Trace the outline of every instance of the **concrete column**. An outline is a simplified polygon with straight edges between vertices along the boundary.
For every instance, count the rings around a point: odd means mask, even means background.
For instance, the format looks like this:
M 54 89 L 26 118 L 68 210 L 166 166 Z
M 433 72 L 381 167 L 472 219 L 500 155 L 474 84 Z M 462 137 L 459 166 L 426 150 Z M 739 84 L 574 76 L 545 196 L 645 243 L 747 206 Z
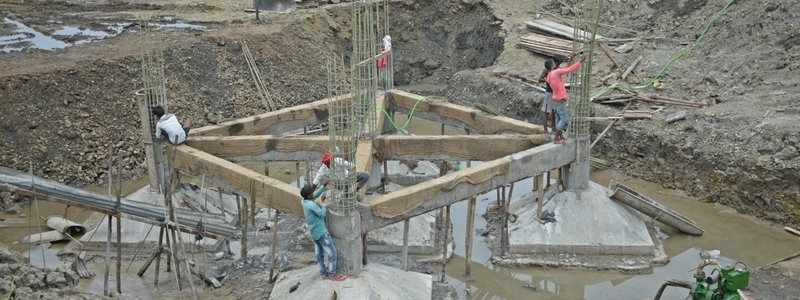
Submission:
M 349 276 L 356 276 L 360 274 L 363 269 L 362 255 L 363 247 L 361 233 L 361 215 L 356 211 L 345 213 L 339 213 L 328 210 L 328 229 L 338 253 L 337 268 L 337 273 L 343 273 Z
M 163 193 L 166 189 L 168 182 L 166 182 L 168 176 L 166 176 L 164 172 L 165 170 L 166 155 L 165 157 L 164 152 L 163 142 L 157 138 L 152 144 L 155 163 L 155 167 L 156 173 L 160 187 L 159 190 Z
M 390 109 L 386 108 L 386 112 L 389 113 L 389 116 L 384 116 L 383 123 L 384 124 L 378 124 L 381 128 L 381 133 L 388 133 L 395 132 L 396 130 L 392 124 L 393 123 L 390 123 L 394 121 L 393 116 L 394 111 Z M 377 113 L 382 114 L 385 112 L 376 110 Z
M 365 187 L 369 189 L 377 188 L 382 186 L 382 162 L 377 159 L 378 158 L 373 156 L 372 161 L 372 165 L 370 169 L 370 178 Z
M 566 175 L 566 187 L 570 190 L 583 190 L 588 188 L 590 168 L 589 160 L 590 154 L 589 148 L 591 141 L 587 138 L 576 140 L 576 160 L 570 165 Z

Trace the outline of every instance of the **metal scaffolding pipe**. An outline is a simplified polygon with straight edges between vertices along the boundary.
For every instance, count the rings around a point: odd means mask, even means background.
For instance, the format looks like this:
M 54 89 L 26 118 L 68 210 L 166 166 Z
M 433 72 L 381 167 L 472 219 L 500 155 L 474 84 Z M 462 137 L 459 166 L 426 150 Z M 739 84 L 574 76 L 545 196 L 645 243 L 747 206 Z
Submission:
M 0 188 L 12 192 L 16 189 L 31 190 L 35 187 L 37 194 L 51 196 L 74 202 L 88 209 L 104 212 L 116 211 L 116 199 L 110 196 L 97 194 L 76 188 L 67 186 L 57 182 L 36 177 L 32 183 L 31 175 L 4 167 L 0 167 Z M 160 222 L 164 221 L 164 213 L 165 207 L 131 200 L 123 199 L 120 204 L 120 210 L 122 214 Z M 207 217 L 204 224 L 208 232 L 225 237 L 236 237 L 236 231 L 234 227 L 227 224 L 222 220 Z M 179 211 L 178 222 L 182 224 L 197 224 L 203 216 L 183 209 Z

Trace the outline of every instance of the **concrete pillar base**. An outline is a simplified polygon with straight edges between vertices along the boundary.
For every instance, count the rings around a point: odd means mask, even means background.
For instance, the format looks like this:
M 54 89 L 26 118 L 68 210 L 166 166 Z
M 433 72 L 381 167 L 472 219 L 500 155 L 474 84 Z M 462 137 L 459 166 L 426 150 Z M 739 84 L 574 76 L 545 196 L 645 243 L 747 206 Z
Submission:
M 590 165 L 589 160 L 590 155 L 589 148 L 591 141 L 587 138 L 576 140 L 576 160 L 568 166 L 566 176 L 566 189 L 574 191 L 583 190 L 587 189 L 589 186 Z
M 343 273 L 349 276 L 357 276 L 363 271 L 363 245 L 361 233 L 361 219 L 360 214 L 356 211 L 348 213 L 338 213 L 329 210 L 327 223 L 329 227 L 328 229 L 338 253 L 337 268 L 337 273 Z

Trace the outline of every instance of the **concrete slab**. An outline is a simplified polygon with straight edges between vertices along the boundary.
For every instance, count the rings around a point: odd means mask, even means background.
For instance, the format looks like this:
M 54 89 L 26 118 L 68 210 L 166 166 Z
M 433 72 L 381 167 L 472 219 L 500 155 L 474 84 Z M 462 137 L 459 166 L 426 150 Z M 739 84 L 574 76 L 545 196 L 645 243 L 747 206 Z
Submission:
M 512 201 L 510 212 L 518 215 L 517 222 L 509 224 L 509 254 L 571 254 L 594 255 L 633 255 L 654 256 L 654 243 L 640 214 L 622 204 L 608 198 L 604 187 L 590 181 L 588 190 L 558 192 L 544 203 L 543 210 L 555 212 L 556 223 L 540 224 L 536 219 L 537 203 L 530 200 Z
M 436 220 L 436 212 L 434 211 L 409 219 L 409 228 L 408 253 L 415 255 L 429 255 L 434 253 L 435 226 Z M 403 222 L 400 222 L 378 229 L 369 232 L 367 242 L 369 252 L 401 252 L 403 244 Z
M 311 266 L 281 274 L 271 293 L 269 299 L 397 299 L 431 299 L 432 291 L 432 276 L 414 272 L 408 272 L 382 265 L 372 263 L 365 267 L 363 272 L 356 277 L 352 276 L 343 281 L 322 280 L 318 266 Z M 297 286 L 294 291 L 290 292 L 292 286 Z M 333 297 L 334 291 L 337 297 Z
M 439 167 L 435 164 L 428 161 L 418 161 L 417 165 L 414 169 L 410 169 L 408 165 L 399 161 L 387 161 L 387 167 L 389 175 L 389 180 L 390 182 L 405 186 L 410 186 L 434 179 L 439 177 Z

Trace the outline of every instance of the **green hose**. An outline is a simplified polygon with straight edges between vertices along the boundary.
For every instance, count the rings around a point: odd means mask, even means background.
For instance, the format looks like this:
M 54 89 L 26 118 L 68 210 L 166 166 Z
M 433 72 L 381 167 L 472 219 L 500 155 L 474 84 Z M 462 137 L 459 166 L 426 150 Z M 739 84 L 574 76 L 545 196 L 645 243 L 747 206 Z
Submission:
M 417 100 L 415 104 L 412 108 L 408 115 L 408 118 L 403 126 L 398 126 L 394 121 L 391 116 L 384 108 L 380 107 L 376 107 L 376 110 L 382 111 L 395 129 L 400 130 L 404 130 L 410 123 L 413 117 L 413 115 L 419 103 L 426 99 L 426 96 Z M 457 171 L 461 171 L 460 163 L 457 161 L 453 161 L 455 167 Z
M 691 46 L 669 60 L 663 67 L 658 74 L 651 79 L 647 84 L 639 86 L 631 87 L 624 86 L 620 84 L 616 84 L 599 90 L 591 95 L 591 98 L 595 97 L 609 90 L 616 89 L 638 90 L 647 88 L 654 83 L 657 79 L 661 77 L 668 67 L 676 60 L 684 56 L 698 46 L 710 28 L 714 21 L 720 17 L 729 7 L 735 0 L 730 0 L 720 11 L 711 18 L 698 38 Z

